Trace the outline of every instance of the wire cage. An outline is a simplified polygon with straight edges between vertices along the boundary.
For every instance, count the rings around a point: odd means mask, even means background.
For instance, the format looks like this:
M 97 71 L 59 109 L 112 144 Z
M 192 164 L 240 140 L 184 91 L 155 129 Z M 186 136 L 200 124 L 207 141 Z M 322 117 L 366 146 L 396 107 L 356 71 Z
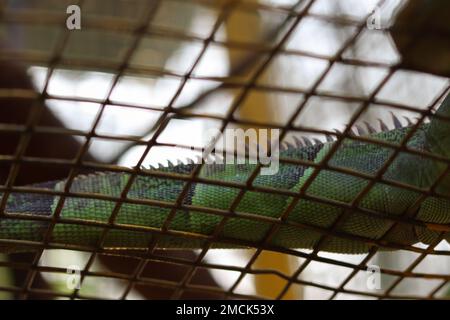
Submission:
M 450 226 L 444 223 L 434 225 L 442 234 L 431 244 L 404 245 L 387 240 L 398 224 L 413 226 L 424 224 L 407 214 L 386 217 L 392 225 L 383 237 L 375 239 L 342 233 L 338 228 L 355 210 L 376 183 L 388 183 L 383 176 L 399 152 L 411 152 L 427 158 L 431 155 L 408 149 L 407 143 L 421 124 L 433 115 L 449 88 L 448 71 L 437 72 L 401 54 L 403 44 L 411 53 L 425 41 L 419 29 L 408 39 L 409 29 L 399 28 L 404 40 L 393 42 L 390 29 L 400 10 L 408 5 L 406 1 L 242 0 L 114 0 L 106 4 L 101 0 L 15 1 L 2 0 L 0 4 L 2 45 L 0 60 L 4 70 L 13 69 L 11 74 L 4 73 L 0 91 L 1 99 L 21 106 L 21 120 L 0 120 L 1 139 L 13 141 L 1 151 L 2 195 L 0 219 L 6 219 L 8 197 L 12 194 L 27 194 L 42 200 L 59 195 L 59 206 L 51 217 L 34 214 L 15 218 L 49 222 L 45 239 L 38 242 L 0 239 L 0 246 L 32 246 L 33 253 L 3 254 L 0 259 L 0 293 L 4 298 L 119 299 L 143 298 L 272 299 L 334 299 L 357 298 L 385 299 L 408 298 L 441 299 L 449 296 L 450 248 L 443 238 Z M 188 132 L 200 124 L 201 131 L 210 126 L 222 132 L 229 128 L 260 128 L 279 129 L 281 143 L 324 141 L 330 135 L 335 143 L 328 160 L 344 140 L 351 139 L 393 149 L 392 157 L 373 175 L 328 166 L 326 161 L 316 163 L 281 158 L 279 162 L 316 168 L 315 175 L 297 192 L 254 185 L 261 166 L 244 182 L 208 181 L 199 176 L 202 164 L 190 175 L 145 171 L 142 166 L 177 157 L 183 150 L 194 156 Z M 237 211 L 239 203 L 249 191 L 320 202 L 343 209 L 341 214 L 328 228 L 300 223 L 293 226 L 321 233 L 320 239 L 312 249 L 284 248 L 271 244 L 270 240 L 282 225 L 292 225 L 289 207 L 276 218 Z M 173 203 L 128 198 L 129 185 L 116 197 L 94 194 L 73 194 L 69 189 L 77 176 L 96 171 L 125 172 L 132 176 L 148 175 L 184 181 L 186 186 Z M 201 182 L 240 190 L 229 209 L 201 208 L 202 212 L 220 217 L 221 221 L 212 235 L 172 231 L 169 226 L 177 210 L 194 208 L 182 202 L 190 185 Z M 155 240 L 143 251 L 112 250 L 103 246 L 106 233 L 120 228 L 199 240 L 202 244 L 199 250 L 167 250 Z M 313 197 L 307 190 L 323 168 L 363 178 L 368 184 L 348 203 Z M 233 215 L 269 225 L 262 241 L 232 241 L 241 258 L 228 261 L 231 250 L 212 248 L 230 239 L 221 239 L 220 230 Z M 171 209 L 162 227 L 154 230 L 130 226 L 120 226 L 115 221 L 121 205 L 134 202 L 138 204 L 163 206 Z M 60 216 L 65 200 L 72 197 L 114 201 L 115 207 L 108 221 L 68 220 Z M 104 233 L 95 246 L 61 245 L 50 240 L 51 231 L 58 223 L 73 223 L 104 228 Z M 401 144 L 394 144 L 355 133 L 365 131 L 359 124 L 369 123 L 368 130 L 377 125 L 392 127 L 411 121 L 412 130 Z M 365 242 L 369 249 L 367 254 L 349 255 L 327 253 L 322 250 L 331 236 Z M 67 8 L 72 5 L 81 7 L 81 30 L 71 30 L 67 25 Z M 49 190 L 39 182 L 65 178 L 65 187 L 62 191 Z M 67 280 L 79 270 L 80 286 L 66 286 Z M 23 86 L 14 79 L 32 78 L 35 88 Z M 367 285 L 379 271 L 381 285 Z M 414 190 L 428 196 L 433 191 Z M 402 189 L 409 186 L 389 182 Z M 392 121 L 390 110 L 397 115 Z

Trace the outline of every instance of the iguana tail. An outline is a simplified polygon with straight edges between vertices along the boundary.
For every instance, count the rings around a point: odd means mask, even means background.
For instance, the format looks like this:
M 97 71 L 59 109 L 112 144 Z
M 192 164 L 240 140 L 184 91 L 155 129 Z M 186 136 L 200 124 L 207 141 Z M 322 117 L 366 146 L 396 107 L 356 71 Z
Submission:
M 217 242 L 212 247 L 239 247 L 235 242 L 259 245 L 274 224 L 281 222 L 268 244 L 286 248 L 314 248 L 325 233 L 329 234 L 326 241 L 321 243 L 320 250 L 344 253 L 367 253 L 374 241 L 382 238 L 389 243 L 411 245 L 419 241 L 430 243 L 438 239 L 440 232 L 450 221 L 450 182 L 448 175 L 433 189 L 439 194 L 422 200 L 422 192 L 388 183 L 392 181 L 428 191 L 447 168 L 447 162 L 379 144 L 364 142 L 348 137 L 337 148 L 336 141 L 313 143 L 307 139 L 280 152 L 280 156 L 321 165 L 319 173 L 316 167 L 282 162 L 277 173 L 273 175 L 257 175 L 250 186 L 247 182 L 256 168 L 256 164 L 205 164 L 200 173 L 200 181 L 191 183 L 186 189 L 186 180 L 140 174 L 133 182 L 127 194 L 128 201 L 116 209 L 117 202 L 112 200 L 120 196 L 131 176 L 126 173 L 102 173 L 76 178 L 71 185 L 71 192 L 79 195 L 66 197 L 58 222 L 54 227 L 49 240 L 57 244 L 96 246 L 105 228 L 110 229 L 103 243 L 104 247 L 123 249 L 146 248 L 150 242 L 157 239 L 159 245 L 166 248 L 199 248 L 217 232 Z M 0 218 L 0 239 L 32 241 L 41 243 L 49 225 L 46 221 L 25 219 L 28 214 L 52 217 L 60 201 L 59 196 L 25 193 L 10 193 L 5 213 L 25 214 L 24 219 Z M 450 117 L 450 97 L 447 97 L 430 123 L 421 125 L 408 140 L 407 147 L 446 158 L 450 158 L 450 124 L 441 117 Z M 395 129 L 367 134 L 370 138 L 399 145 L 406 137 L 412 128 L 400 126 L 398 119 L 394 118 Z M 189 163 L 149 169 L 149 172 L 183 175 L 188 179 L 197 165 Z M 260 192 L 255 187 L 277 189 L 303 194 L 299 199 L 275 192 Z M 396 223 L 392 216 L 401 217 L 405 216 L 425 222 L 425 226 L 417 226 L 411 223 Z M 37 187 L 61 192 L 64 182 L 50 182 Z M 290 211 L 285 221 L 278 220 L 288 207 Z M 113 229 L 108 223 L 113 212 L 116 214 Z M 183 232 L 182 236 L 168 235 L 167 231 Z M 105 195 L 105 200 L 85 195 Z M 141 200 L 152 200 L 158 203 L 150 205 Z M 228 186 L 218 185 L 217 181 L 229 182 Z M 367 186 L 369 191 L 358 197 Z M 178 198 L 183 192 L 184 196 L 180 204 Z M 450 232 L 443 235 L 450 241 Z M 367 175 L 379 179 L 370 180 Z M 246 183 L 245 192 L 240 189 Z M 169 224 L 166 219 L 171 216 Z

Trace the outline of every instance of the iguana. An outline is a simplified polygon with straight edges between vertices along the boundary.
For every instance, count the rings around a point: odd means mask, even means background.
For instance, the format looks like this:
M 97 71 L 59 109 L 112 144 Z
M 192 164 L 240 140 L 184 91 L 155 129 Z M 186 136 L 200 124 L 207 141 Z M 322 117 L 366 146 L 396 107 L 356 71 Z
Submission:
M 358 207 L 341 221 L 334 233 L 321 246 L 321 250 L 342 253 L 364 253 L 394 225 L 395 218 L 405 214 L 418 223 L 402 222 L 383 239 L 388 242 L 403 245 L 412 245 L 420 241 L 429 244 L 437 240 L 441 233 L 437 226 L 447 231 L 450 217 L 450 179 L 447 175 L 437 183 L 437 179 L 447 170 L 447 163 L 441 160 L 450 157 L 450 123 L 444 118 L 450 116 L 450 94 L 429 122 L 421 124 L 407 142 L 408 149 L 431 153 L 437 156 L 432 158 L 419 153 L 400 151 L 382 175 L 383 181 L 391 181 L 397 184 L 377 181 L 359 202 Z M 332 203 L 351 203 L 370 181 L 347 172 L 352 171 L 375 177 L 396 148 L 346 137 L 305 191 L 306 197 L 301 197 L 270 240 L 269 245 L 285 248 L 313 248 L 324 233 L 346 209 Z M 168 225 L 168 230 L 207 236 L 211 236 L 222 220 L 222 215 L 203 211 L 198 208 L 212 208 L 222 212 L 229 209 L 240 190 L 235 185 L 245 183 L 257 165 L 247 164 L 203 164 L 198 180 L 187 185 L 182 208 L 178 209 Z M 125 228 L 109 230 L 103 243 L 104 248 L 131 249 L 145 249 L 157 233 L 159 246 L 169 248 L 201 248 L 203 244 L 201 237 L 186 237 L 158 232 L 171 212 L 171 207 L 126 201 L 122 203 L 114 223 Z M 235 212 L 246 213 L 247 217 L 258 216 L 278 219 L 295 198 L 289 195 L 299 192 L 317 168 L 281 161 L 278 173 L 271 175 L 258 175 L 235 208 Z M 69 191 L 79 195 L 66 197 L 59 218 L 103 223 L 107 222 L 117 202 L 82 195 L 98 194 L 110 197 L 119 197 L 131 174 L 122 172 L 103 172 L 74 178 Z M 6 209 L 0 220 L 0 239 L 42 241 L 50 222 L 22 218 L 31 215 L 52 217 L 59 201 L 59 195 L 11 192 L 8 196 Z M 189 179 L 162 178 L 161 173 L 191 174 L 198 164 L 193 163 L 181 164 L 148 169 L 145 174 L 136 176 L 127 195 L 128 199 L 155 200 L 159 203 L 174 204 Z M 273 222 L 244 218 L 241 214 L 228 217 L 213 247 L 232 248 L 241 243 L 257 246 L 263 240 Z M 81 225 L 57 222 L 52 231 L 49 241 L 63 245 L 96 246 L 104 229 L 101 225 Z M 333 139 L 314 143 L 305 138 L 294 145 L 287 145 L 280 153 L 281 158 L 298 159 L 316 164 L 320 163 L 337 142 Z M 411 123 L 404 127 L 394 115 L 394 129 L 389 130 L 381 121 L 381 131 L 377 132 L 368 124 L 367 131 L 358 126 L 361 135 L 387 143 L 399 145 L 412 128 Z M 65 180 L 36 184 L 32 187 L 63 191 Z M 286 190 L 289 194 L 262 192 L 258 187 Z M 415 205 L 422 195 L 421 190 L 429 191 L 432 186 L 434 193 Z M 22 245 L 4 246 L 8 251 L 26 250 Z M 215 185 L 208 180 L 227 181 L 229 186 Z M 146 231 L 136 231 L 129 227 L 146 227 Z M 446 232 L 443 237 L 450 242 L 450 233 Z M 21 214 L 22 220 L 7 214 Z M 148 173 L 160 173 L 160 176 L 149 176 Z M 333 170 L 336 166 L 346 170 Z M 332 201 L 318 201 L 316 199 L 327 199 Z M 399 184 L 412 186 L 407 189 Z

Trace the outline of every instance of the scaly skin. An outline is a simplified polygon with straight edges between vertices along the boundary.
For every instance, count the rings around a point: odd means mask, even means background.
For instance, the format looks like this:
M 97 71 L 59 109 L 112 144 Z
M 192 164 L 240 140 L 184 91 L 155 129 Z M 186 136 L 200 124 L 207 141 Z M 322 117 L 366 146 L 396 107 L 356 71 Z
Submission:
M 351 211 L 335 230 L 340 234 L 331 236 L 320 248 L 325 251 L 344 253 L 363 253 L 369 250 L 371 241 L 379 239 L 391 228 L 395 222 L 385 217 L 405 215 L 423 223 L 419 225 L 401 223 L 383 240 L 402 245 L 411 245 L 420 241 L 430 243 L 436 240 L 440 233 L 427 227 L 425 223 L 450 224 L 450 200 L 443 197 L 427 197 L 417 209 L 415 205 L 421 193 L 383 183 L 376 182 L 358 204 L 359 210 Z M 286 248 L 313 248 L 322 236 L 321 229 L 329 228 L 345 210 L 338 206 L 301 198 L 290 213 L 287 219 L 268 244 Z M 395 149 L 346 138 L 328 162 L 329 166 L 342 168 L 374 176 L 378 173 Z M 443 163 L 422 156 L 400 151 L 383 175 L 383 179 L 410 185 L 425 190 L 430 189 L 447 166 Z M 368 184 L 370 180 L 328 169 L 322 169 L 306 190 L 307 195 L 349 204 Z M 422 124 L 408 142 L 407 147 L 450 158 L 450 123 L 434 117 L 429 124 Z M 131 199 L 156 200 L 174 204 L 186 183 L 182 180 L 144 176 L 137 176 L 127 196 Z M 219 236 L 220 243 L 215 243 L 212 247 L 237 247 L 232 240 L 238 240 L 256 246 L 265 236 L 272 223 L 231 216 L 226 222 Z M 228 210 L 238 194 L 240 189 L 204 183 L 192 183 L 182 204 L 198 207 Z M 294 199 L 282 194 L 253 191 L 247 191 L 236 207 L 235 212 L 278 218 Z M 81 197 L 67 197 L 60 217 L 106 223 L 115 207 L 115 202 Z M 72 193 L 94 193 L 118 197 L 129 179 L 129 174 L 108 172 L 77 177 L 70 188 Z M 316 168 L 282 163 L 276 175 L 260 175 L 253 181 L 253 185 L 299 192 Z M 123 203 L 115 220 L 119 225 L 161 228 L 171 209 L 143 204 Z M 169 230 L 187 232 L 192 234 L 211 235 L 224 216 L 192 210 L 178 209 L 169 226 Z M 95 246 L 98 242 L 103 229 L 96 226 L 56 223 L 50 241 L 58 244 Z M 12 193 L 8 199 L 7 213 L 37 214 L 52 216 L 60 197 Z M 41 241 L 48 227 L 46 222 L 7 218 L 0 221 L 0 239 Z M 256 165 L 246 163 L 241 165 L 204 164 L 199 176 L 206 179 L 245 183 L 254 170 Z M 156 234 L 150 230 L 145 232 L 125 230 L 109 230 L 103 247 L 119 249 L 145 249 Z M 290 146 L 279 153 L 282 158 L 307 160 L 319 164 L 336 142 L 310 144 L 306 139 L 304 145 Z M 203 241 L 191 238 L 163 235 L 158 238 L 159 246 L 169 248 L 201 248 Z M 399 144 L 409 131 L 410 127 L 399 127 L 393 130 L 367 134 L 371 138 Z M 194 169 L 196 164 L 181 164 L 176 166 L 153 168 L 148 171 L 170 172 L 189 175 Z M 450 179 L 446 176 L 436 188 L 438 194 L 449 195 Z M 439 115 L 450 117 L 450 98 L 448 96 L 438 111 Z M 38 186 L 61 191 L 65 182 L 50 182 Z M 8 251 L 25 250 L 21 247 L 7 246 Z M 293 226 L 290 222 L 303 224 L 314 228 Z M 450 242 L 450 232 L 444 236 Z

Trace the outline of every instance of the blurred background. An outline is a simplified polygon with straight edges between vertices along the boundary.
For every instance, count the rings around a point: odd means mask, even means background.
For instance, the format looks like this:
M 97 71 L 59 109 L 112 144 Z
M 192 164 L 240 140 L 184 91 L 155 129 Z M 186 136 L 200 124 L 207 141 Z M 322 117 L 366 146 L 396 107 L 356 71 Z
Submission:
M 227 121 L 227 127 L 285 127 L 289 124 L 300 129 L 288 131 L 284 139 L 288 142 L 303 136 L 325 140 L 318 130 L 342 130 L 362 104 L 367 102 L 367 108 L 358 120 L 379 128 L 378 118 L 393 128 L 391 110 L 405 123 L 403 115 L 415 119 L 418 115 L 413 109 L 426 109 L 448 86 L 448 78 L 400 68 L 387 78 L 392 69 L 402 60 L 388 29 L 408 1 L 334 0 L 301 1 L 297 0 L 163 0 L 159 1 L 121 0 L 108 1 L 88 0 L 78 2 L 74 0 L 5 0 L 0 2 L 2 59 L 23 62 L 36 90 L 45 94 L 45 104 L 80 145 L 90 142 L 88 151 L 94 162 L 116 164 L 127 167 L 135 166 L 142 157 L 146 142 L 153 138 L 158 127 L 165 125 L 143 162 L 144 166 L 183 162 L 200 154 L 195 151 L 171 146 L 178 145 L 201 147 L 206 144 L 204 132 Z M 231 289 L 235 294 L 276 298 L 293 275 L 296 279 L 282 297 L 286 299 L 321 299 L 376 298 L 389 289 L 389 295 L 445 296 L 450 267 L 449 255 L 428 255 L 411 267 L 420 254 L 412 251 L 376 252 L 371 255 L 350 255 L 323 253 L 310 257 L 311 251 L 298 249 L 299 256 L 264 251 L 255 257 L 255 249 L 227 250 L 208 250 L 202 261 L 206 267 L 199 268 L 210 275 L 217 286 L 225 291 Z M 150 297 L 133 287 L 123 296 L 127 283 L 123 278 L 87 276 L 78 294 L 93 297 L 138 299 Z M 83 269 L 91 258 L 91 253 L 62 250 L 45 250 L 39 258 L 39 266 L 65 269 L 75 265 Z M 7 266 L 11 257 L 3 255 L 0 262 L 0 298 L 13 298 L 15 293 L 4 289 L 14 285 L 14 269 Z M 55 293 L 68 294 L 66 272 L 38 272 Z M 81 8 L 81 30 L 68 31 L 64 26 L 67 16 L 66 7 L 77 3 Z M 368 288 L 365 267 L 376 264 L 385 271 L 381 276 L 381 290 Z M 109 270 L 108 262 L 95 259 L 89 263 L 89 271 Z M 449 245 L 443 241 L 435 250 L 449 251 Z M 237 122 L 226 120 L 231 111 Z M 156 264 L 152 267 L 164 269 L 164 263 Z M 427 277 L 413 276 L 416 273 L 431 275 Z M 86 137 L 93 129 L 96 136 Z M 416 248 L 427 248 L 420 243 Z

